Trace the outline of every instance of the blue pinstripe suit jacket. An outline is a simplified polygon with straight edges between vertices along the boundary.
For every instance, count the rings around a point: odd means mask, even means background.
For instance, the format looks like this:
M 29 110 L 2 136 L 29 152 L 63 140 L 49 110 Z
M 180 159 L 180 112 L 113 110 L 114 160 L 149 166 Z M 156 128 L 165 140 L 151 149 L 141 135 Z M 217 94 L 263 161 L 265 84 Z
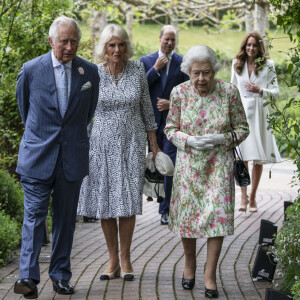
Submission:
M 26 176 L 44 180 L 48 179 L 52 174 L 55 167 L 58 155 L 61 150 L 63 165 L 63 169 L 66 179 L 70 181 L 76 181 L 81 179 L 88 174 L 88 163 L 89 143 L 87 133 L 87 126 L 93 115 L 97 104 L 99 87 L 99 78 L 97 66 L 78 57 L 72 60 L 71 83 L 71 88 L 68 107 L 63 119 L 59 113 L 54 71 L 50 52 L 25 63 L 22 68 L 18 77 L 16 92 L 16 97 L 23 122 L 25 126 L 25 130 L 20 144 L 18 162 L 16 171 L 20 174 Z M 91 82 L 91 87 L 87 89 L 82 90 L 82 86 L 87 82 Z M 79 67 L 83 69 L 84 74 L 80 74 Z

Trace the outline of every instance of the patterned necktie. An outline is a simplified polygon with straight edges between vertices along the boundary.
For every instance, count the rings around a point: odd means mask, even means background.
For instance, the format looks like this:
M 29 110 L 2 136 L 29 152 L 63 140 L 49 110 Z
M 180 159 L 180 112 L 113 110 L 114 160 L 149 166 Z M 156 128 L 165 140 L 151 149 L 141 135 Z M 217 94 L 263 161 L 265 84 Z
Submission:
M 165 86 L 167 77 L 167 65 L 165 65 L 161 70 L 161 75 L 162 87 L 164 90 Z
M 59 108 L 60 113 L 63 118 L 67 109 L 68 103 L 68 80 L 66 70 L 64 65 L 60 65 L 59 72 L 59 79 L 57 85 L 58 100 Z

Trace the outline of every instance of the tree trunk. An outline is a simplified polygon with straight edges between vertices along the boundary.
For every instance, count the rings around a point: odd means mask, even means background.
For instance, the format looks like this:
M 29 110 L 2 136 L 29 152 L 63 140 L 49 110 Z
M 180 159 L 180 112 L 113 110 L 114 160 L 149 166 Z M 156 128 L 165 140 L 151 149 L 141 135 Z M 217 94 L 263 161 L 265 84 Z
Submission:
M 259 32 L 262 36 L 265 36 L 266 32 L 266 23 L 268 7 L 266 3 L 262 2 L 257 2 L 255 3 L 254 22 L 254 30 Z
M 134 6 L 132 5 L 128 5 L 126 8 L 126 26 L 127 32 L 131 41 L 132 41 L 133 33 L 134 13 Z
M 266 25 L 268 21 L 268 5 L 265 1 L 255 2 L 255 6 L 254 25 L 254 30 L 259 32 L 263 38 L 266 36 Z M 269 48 L 268 41 L 264 40 L 264 42 L 267 54 L 269 52 Z
M 179 35 L 178 28 L 178 24 L 177 20 L 174 20 L 171 16 L 170 18 L 171 20 L 170 25 L 172 25 L 175 29 L 176 27 L 177 35 L 177 41 L 174 51 L 177 52 L 178 52 L 178 45 Z
M 254 27 L 253 28 L 254 19 L 253 15 L 251 11 L 252 10 L 246 10 L 245 13 L 245 29 L 246 33 L 252 32 Z
M 104 28 L 107 24 L 107 17 L 105 12 L 103 11 L 93 11 L 93 16 L 92 20 L 90 24 L 92 41 L 93 53 L 94 58 L 94 62 L 97 63 L 99 62 L 99 57 L 97 53 L 97 45 L 100 35 Z

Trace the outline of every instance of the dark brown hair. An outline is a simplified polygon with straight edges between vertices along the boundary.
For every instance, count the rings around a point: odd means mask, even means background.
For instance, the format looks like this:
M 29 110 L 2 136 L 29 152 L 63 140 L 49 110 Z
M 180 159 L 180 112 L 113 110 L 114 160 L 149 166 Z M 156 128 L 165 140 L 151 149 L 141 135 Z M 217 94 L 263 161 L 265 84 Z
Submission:
M 237 54 L 235 58 L 236 58 L 236 62 L 234 66 L 235 71 L 240 75 L 242 72 L 244 65 L 247 60 L 246 46 L 249 38 L 251 37 L 255 38 L 256 41 L 258 46 L 258 53 L 256 59 L 261 58 L 260 62 L 256 62 L 254 71 L 257 76 L 259 70 L 261 69 L 260 67 L 264 65 L 267 58 L 268 58 L 265 54 L 265 49 L 263 41 L 263 39 L 259 33 L 255 31 L 252 31 L 245 36 L 240 46 L 239 52 Z

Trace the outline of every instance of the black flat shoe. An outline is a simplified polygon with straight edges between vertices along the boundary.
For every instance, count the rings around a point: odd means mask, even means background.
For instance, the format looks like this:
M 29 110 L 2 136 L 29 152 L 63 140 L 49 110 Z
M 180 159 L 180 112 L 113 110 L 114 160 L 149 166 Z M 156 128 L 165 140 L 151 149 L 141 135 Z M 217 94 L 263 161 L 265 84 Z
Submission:
M 19 294 L 23 294 L 25 298 L 30 299 L 34 299 L 38 298 L 38 290 L 36 284 L 36 283 L 33 279 L 28 278 L 24 279 L 18 279 L 14 286 L 14 293 Z M 29 297 L 31 298 L 28 298 Z
M 185 279 L 183 276 L 182 279 L 182 285 L 183 289 L 190 290 L 192 290 L 194 288 L 195 284 L 195 278 L 191 279 Z
M 53 291 L 57 292 L 59 294 L 65 294 L 63 295 L 74 294 L 75 292 L 74 287 L 68 282 L 70 281 L 64 280 L 59 280 L 57 281 L 53 281 Z
M 204 294 L 206 298 L 218 298 L 219 294 L 217 289 L 214 290 L 208 289 L 205 287 L 205 291 Z

